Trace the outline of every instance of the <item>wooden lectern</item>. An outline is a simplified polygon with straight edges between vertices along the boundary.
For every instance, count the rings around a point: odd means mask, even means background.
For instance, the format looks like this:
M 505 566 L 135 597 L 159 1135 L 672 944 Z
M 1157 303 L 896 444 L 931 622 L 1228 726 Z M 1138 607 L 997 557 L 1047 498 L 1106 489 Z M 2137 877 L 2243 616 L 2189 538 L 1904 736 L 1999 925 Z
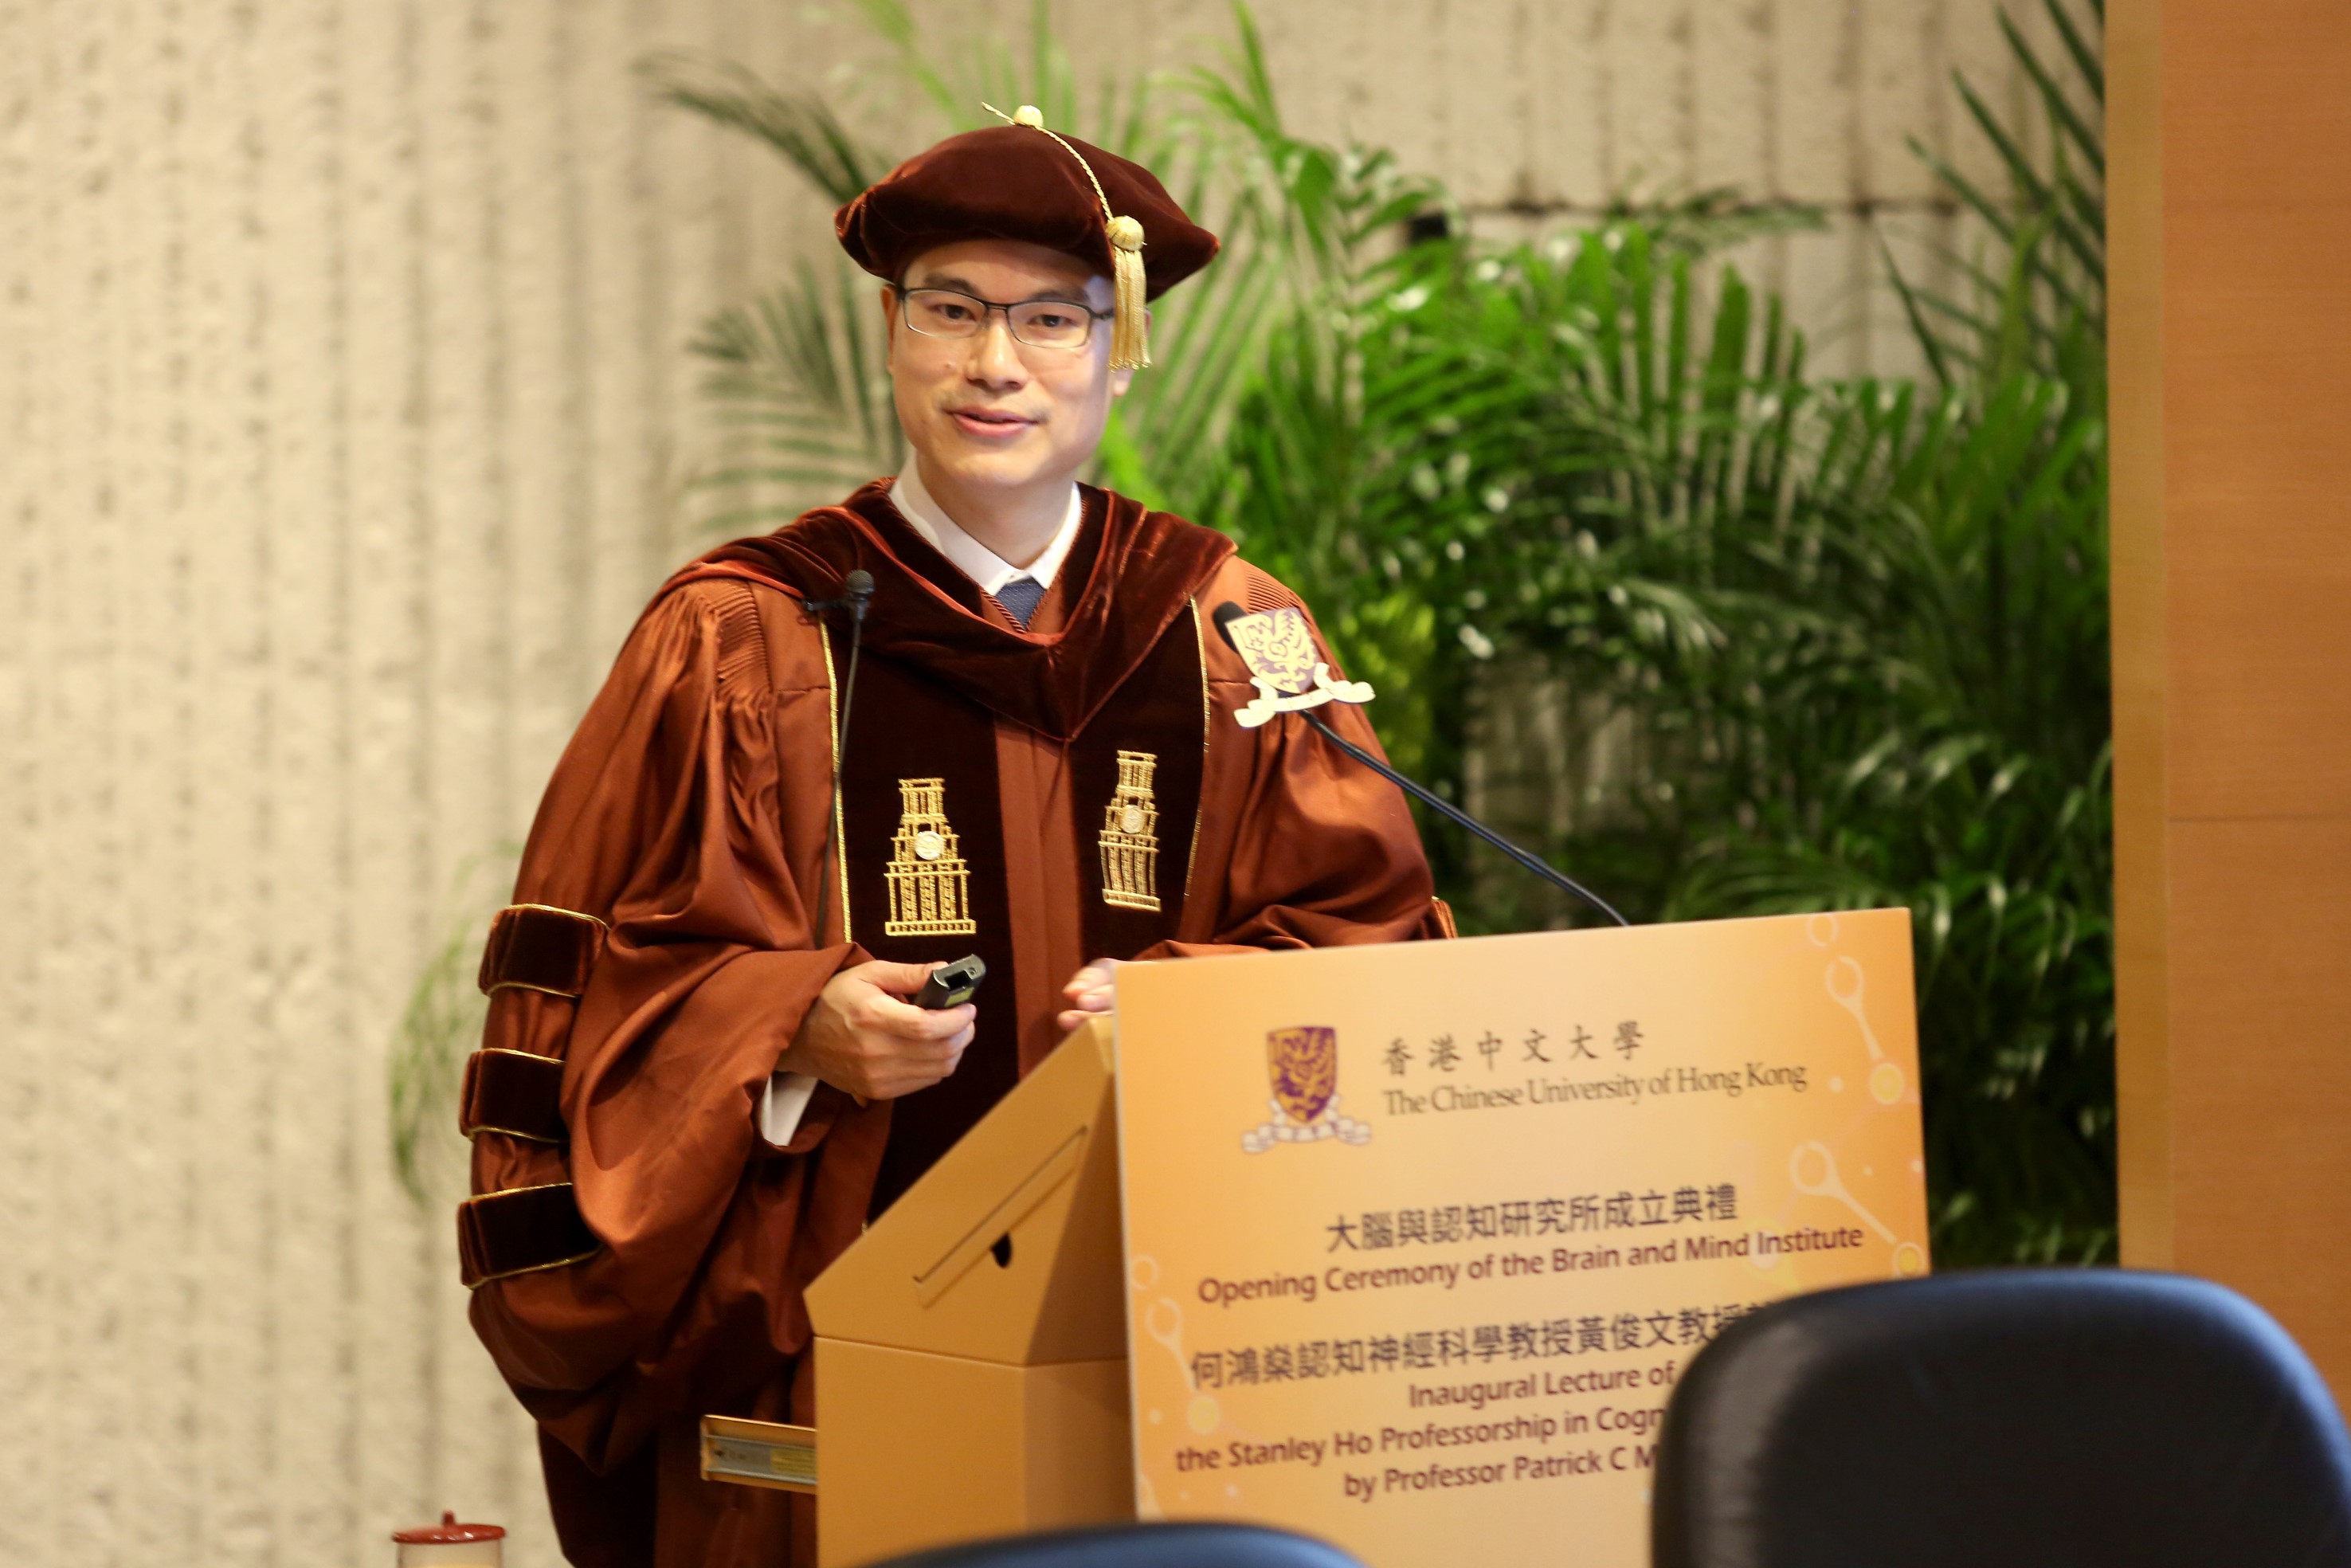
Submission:
M 1576 1521 L 1578 1561 L 1616 1568 L 1646 1561 L 1647 1434 L 1677 1371 L 1728 1322 L 1791 1291 L 1921 1272 L 1928 1266 L 1907 912 L 1861 912 L 1253 955 L 1133 966 L 1120 975 L 1118 1034 L 1098 1020 L 1047 1057 L 810 1287 L 819 1415 L 815 1429 L 706 1420 L 705 1476 L 816 1491 L 820 1563 L 843 1568 L 976 1538 L 1132 1518 L 1248 1519 L 1320 1535 L 1384 1568 L 1451 1564 L 1469 1540 L 1495 1564 L 1557 1562 L 1561 1519 Z M 1466 1424 L 1425 1413 L 1423 1392 L 1477 1383 L 1490 1403 Z
M 821 1435 L 819 1545 L 823 1568 L 866 1563 L 895 1553 L 994 1534 L 1134 1517 L 1111 1026 L 1098 1019 L 1055 1051 L 885 1213 L 808 1291 L 817 1342 L 818 1432 Z

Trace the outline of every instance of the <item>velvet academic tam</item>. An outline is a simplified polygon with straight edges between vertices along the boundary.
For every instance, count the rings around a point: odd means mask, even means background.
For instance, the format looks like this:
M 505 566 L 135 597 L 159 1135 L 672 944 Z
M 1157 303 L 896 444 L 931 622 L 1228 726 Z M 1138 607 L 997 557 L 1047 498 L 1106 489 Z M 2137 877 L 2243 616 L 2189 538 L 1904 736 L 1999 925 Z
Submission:
M 1104 212 L 1136 220 L 1143 229 L 1142 260 L 1148 298 L 1155 298 L 1203 267 L 1217 254 L 1217 238 L 1191 221 L 1155 175 L 1140 165 L 1072 137 L 1055 138 L 1029 126 L 1007 124 L 958 134 L 906 161 L 836 213 L 836 232 L 846 252 L 865 270 L 895 284 L 907 265 L 925 251 L 959 241 L 993 238 L 1031 243 L 1085 258 L 1111 276 L 1114 260 Z M 1088 166 L 1102 189 L 1099 198 L 1087 175 Z

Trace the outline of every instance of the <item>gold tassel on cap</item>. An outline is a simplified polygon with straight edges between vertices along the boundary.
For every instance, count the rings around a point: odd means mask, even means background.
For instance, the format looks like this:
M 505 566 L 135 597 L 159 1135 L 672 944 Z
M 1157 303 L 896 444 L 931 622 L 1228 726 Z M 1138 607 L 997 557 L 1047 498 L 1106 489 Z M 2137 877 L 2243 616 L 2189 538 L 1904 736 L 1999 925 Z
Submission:
M 1146 283 L 1143 258 L 1144 231 L 1139 221 L 1130 216 L 1110 216 L 1105 227 L 1113 254 L 1114 310 L 1111 360 L 1113 369 L 1137 369 L 1148 366 Z
M 1112 249 L 1114 304 L 1110 364 L 1115 370 L 1143 369 L 1150 364 L 1147 338 L 1146 279 L 1142 253 L 1145 239 L 1142 224 L 1133 217 L 1114 214 L 1097 177 L 1085 159 L 1068 141 L 1045 128 L 1040 110 L 1026 104 L 1008 116 L 991 105 L 982 103 L 987 111 L 1013 125 L 1038 130 L 1050 137 L 1078 162 L 1094 190 L 1104 214 L 1106 235 Z

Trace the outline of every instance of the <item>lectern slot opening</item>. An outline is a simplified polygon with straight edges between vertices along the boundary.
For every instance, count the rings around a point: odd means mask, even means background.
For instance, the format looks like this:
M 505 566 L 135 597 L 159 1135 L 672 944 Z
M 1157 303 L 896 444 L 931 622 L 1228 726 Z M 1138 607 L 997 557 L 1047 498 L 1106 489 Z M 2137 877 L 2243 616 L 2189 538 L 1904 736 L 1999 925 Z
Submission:
M 927 1307 L 984 1254 L 994 1254 L 1000 1246 L 1004 1251 L 995 1259 L 1000 1267 L 1010 1267 L 1009 1233 L 1050 1192 L 1074 1174 L 1081 1163 L 1088 1129 L 1077 1128 L 1009 1194 L 983 1217 L 930 1268 L 914 1280 L 918 1304 Z

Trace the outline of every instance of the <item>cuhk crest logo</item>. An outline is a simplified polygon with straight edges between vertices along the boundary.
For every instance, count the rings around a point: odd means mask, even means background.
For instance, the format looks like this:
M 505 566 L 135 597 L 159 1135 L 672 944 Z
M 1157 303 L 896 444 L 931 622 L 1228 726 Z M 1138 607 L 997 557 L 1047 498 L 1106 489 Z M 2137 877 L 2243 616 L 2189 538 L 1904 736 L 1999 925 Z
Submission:
M 1275 692 L 1288 695 L 1314 689 L 1318 656 L 1305 616 L 1298 609 L 1289 608 L 1238 618 L 1230 625 L 1235 645 L 1254 676 L 1261 676 Z
M 1271 1119 L 1241 1135 L 1244 1150 L 1256 1155 L 1282 1143 L 1307 1143 L 1334 1138 L 1353 1145 L 1367 1142 L 1372 1134 L 1368 1125 L 1339 1113 L 1337 1030 L 1317 1025 L 1270 1030 L 1266 1038 Z

